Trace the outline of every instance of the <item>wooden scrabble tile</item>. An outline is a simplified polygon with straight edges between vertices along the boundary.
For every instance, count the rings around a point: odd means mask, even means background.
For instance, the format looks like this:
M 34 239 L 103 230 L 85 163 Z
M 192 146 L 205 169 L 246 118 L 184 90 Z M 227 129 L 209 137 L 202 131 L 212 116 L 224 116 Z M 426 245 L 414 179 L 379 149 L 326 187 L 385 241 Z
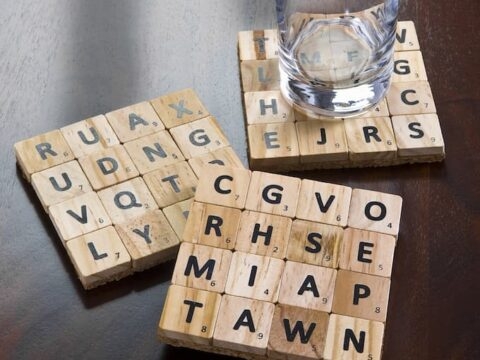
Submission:
M 33 174 L 31 178 L 32 185 L 46 212 L 49 206 L 75 197 L 91 191 L 93 191 L 85 175 L 81 169 L 77 161 L 70 161 Z
M 339 270 L 337 276 L 335 287 L 335 292 L 332 311 L 337 314 L 351 316 L 371 320 L 384 322 L 386 319 L 390 287 L 390 279 L 388 278 L 363 274 L 344 270 Z
M 213 334 L 221 301 L 221 295 L 217 293 L 173 285 L 171 285 L 168 290 L 164 306 L 164 310 L 159 323 L 158 332 L 159 339 L 167 338 L 188 341 L 193 344 L 202 344 L 207 345 L 212 343 Z
M 250 166 L 253 168 L 260 168 L 264 166 L 272 167 L 281 164 L 294 166 L 299 164 L 299 160 L 300 152 L 298 144 L 297 135 L 294 123 L 275 123 L 271 124 L 267 124 L 247 125 Z
M 304 264 L 291 261 L 287 261 L 282 279 L 280 292 L 278 302 L 282 304 L 300 307 L 308 309 L 330 312 L 334 298 L 334 291 L 337 274 L 337 270 L 308 264 Z
M 393 116 L 392 123 L 398 148 L 398 157 L 437 156 L 443 157 L 445 153 L 445 147 L 438 117 L 436 114 L 421 114 L 417 115 Z
M 415 27 L 413 21 L 400 21 L 397 23 L 396 38 L 394 50 L 397 52 L 402 51 L 420 50 L 420 47 Z
M 301 180 L 297 178 L 281 175 L 263 172 L 253 172 L 245 206 L 246 209 L 278 215 L 294 217 L 297 209 L 297 203 L 300 190 Z
M 30 182 L 31 176 L 33 173 L 38 172 L 74 159 L 74 156 L 68 144 L 59 130 L 56 130 L 40 135 L 15 143 L 14 147 L 16 158 L 24 177 Z
M 211 165 L 206 165 L 199 179 L 198 188 L 195 195 L 196 201 L 243 209 L 244 207 L 250 182 L 251 174 L 250 170 L 235 168 L 222 167 Z
M 98 196 L 95 192 L 89 192 L 49 207 L 49 214 L 60 238 L 65 242 L 71 239 L 102 228 L 112 224 L 111 220 L 100 200 Z
M 237 237 L 237 231 L 241 215 L 241 211 L 238 209 L 215 205 L 198 202 L 194 202 L 190 210 L 182 239 L 187 242 L 196 243 L 226 249 L 234 249 Z
M 162 208 L 187 199 L 194 196 L 198 180 L 187 162 L 181 161 L 161 168 L 148 173 L 143 176 L 143 178 L 155 199 L 158 205 Z
M 267 355 L 268 358 L 277 359 L 322 359 L 323 355 L 327 333 L 329 318 L 328 313 L 324 312 L 311 310 L 285 305 L 276 305 L 269 336 Z
M 402 115 L 419 114 L 436 113 L 436 109 L 429 83 L 426 81 L 420 81 L 416 82 L 400 82 L 392 83 L 389 91 L 386 96 L 391 115 Z
M 351 161 L 359 161 L 384 160 L 394 161 L 396 158 L 397 148 L 390 117 L 376 117 L 374 118 L 350 118 L 344 120 L 345 127 L 349 151 L 349 157 Z
M 280 282 L 285 264 L 283 260 L 236 251 L 233 255 L 231 264 L 225 289 L 225 294 L 240 296 L 265 301 L 276 302 L 278 298 L 280 286 Z
M 72 124 L 61 128 L 60 130 L 71 148 L 76 158 L 79 158 L 94 152 L 119 144 L 119 140 L 104 115 L 99 115 Z
M 323 224 L 322 223 L 306 221 L 297 219 L 293 221 L 286 256 L 287 260 L 321 266 L 332 268 L 337 268 L 339 259 L 340 248 L 344 234 L 342 227 Z
M 350 227 L 389 234 L 394 236 L 398 235 L 402 203 L 402 198 L 397 195 L 383 193 L 361 189 L 353 189 L 349 214 L 348 225 Z
M 141 271 L 171 259 L 177 255 L 180 241 L 164 215 L 160 210 L 152 210 L 139 217 L 115 226 L 116 230 L 128 251 L 132 259 L 132 268 L 136 271 Z
M 311 120 L 309 121 L 296 122 L 296 127 L 300 152 L 300 163 L 307 163 L 337 161 L 344 161 L 348 160 L 348 148 L 344 125 L 344 121 L 326 120 Z
M 125 143 L 124 146 L 138 170 L 140 174 L 145 174 L 152 171 L 185 159 L 179 148 L 178 148 L 168 131 L 160 131 L 153 134 Z
M 90 182 L 94 190 L 98 190 L 138 176 L 139 173 L 125 149 L 122 145 L 116 145 L 80 158 L 79 162 L 82 168 Z
M 213 339 L 213 345 L 217 347 L 225 348 L 244 353 L 259 355 L 266 355 L 267 346 L 275 307 L 272 303 L 239 297 L 233 296 L 223 295 L 221 304 L 218 316 Z
M 343 240 L 341 245 L 339 266 L 341 269 L 359 272 L 367 274 L 386 277 L 390 277 L 392 269 L 396 240 L 393 236 L 376 232 L 347 228 L 344 233 Z
M 208 115 L 208 117 L 173 128 L 170 131 L 172 135 L 187 160 L 230 145 L 214 117 Z
M 284 98 L 279 90 L 274 91 L 246 92 L 244 96 L 246 120 L 249 125 L 267 123 L 275 123 L 294 122 L 294 110 Z
M 200 175 L 205 164 L 212 164 L 230 167 L 234 167 L 245 168 L 242 162 L 231 146 L 227 146 L 199 156 L 192 158 L 188 160 L 189 165 L 191 166 L 197 176 L 201 176 Z
M 271 59 L 269 60 L 247 60 L 241 62 L 240 67 L 243 92 L 260 91 L 278 90 L 280 85 L 280 81 L 279 64 L 278 59 Z
M 75 268 L 82 284 L 85 289 L 90 289 L 113 280 L 117 280 L 131 274 L 131 259 L 129 254 L 115 230 L 111 225 L 107 227 L 75 238 L 66 242 L 66 249 Z
M 394 53 L 394 71 L 392 75 L 391 82 L 401 82 L 424 81 L 428 80 L 422 54 L 420 51 L 403 51 Z
M 163 208 L 163 212 L 168 220 L 170 224 L 179 238 L 181 239 L 184 231 L 190 208 L 193 203 L 193 198 L 191 198 L 186 200 L 179 202 L 165 208 Z
M 384 324 L 380 322 L 372 321 L 351 317 L 332 314 L 330 317 L 326 341 L 324 356 L 325 360 L 347 359 L 366 360 L 380 360 L 381 356 L 384 330 Z
M 277 31 L 273 29 L 266 30 L 244 31 L 238 33 L 239 60 L 260 60 L 273 59 L 278 57 L 278 42 Z
M 186 242 L 182 242 L 179 250 L 177 259 L 172 277 L 172 284 L 220 293 L 224 292 L 228 274 L 232 258 L 232 251 Z
M 356 117 L 363 118 L 384 117 L 388 117 L 390 115 L 386 99 L 384 98 L 375 106 L 370 110 L 362 114 Z
M 292 223 L 292 219 L 281 216 L 251 211 L 244 211 L 241 215 L 240 223 L 238 229 L 237 240 L 235 246 L 235 250 L 258 255 L 274 257 L 274 258 L 285 259 L 287 248 Z
M 142 178 L 138 177 L 133 179 L 105 189 L 98 192 L 98 195 L 114 224 L 120 224 L 134 218 L 142 215 L 149 211 L 157 209 L 159 207 Z
M 107 113 L 105 116 L 121 142 L 124 143 L 153 133 L 165 129 L 164 125 L 149 102 L 142 102 Z
M 168 129 L 194 121 L 209 115 L 208 111 L 197 96 L 193 89 L 185 89 L 159 97 L 150 101 L 151 104 L 166 127 Z
M 328 183 L 303 179 L 301 183 L 301 187 L 299 197 L 299 205 L 296 213 L 296 217 L 301 219 L 308 220 L 345 227 L 347 223 L 352 191 L 351 187 Z

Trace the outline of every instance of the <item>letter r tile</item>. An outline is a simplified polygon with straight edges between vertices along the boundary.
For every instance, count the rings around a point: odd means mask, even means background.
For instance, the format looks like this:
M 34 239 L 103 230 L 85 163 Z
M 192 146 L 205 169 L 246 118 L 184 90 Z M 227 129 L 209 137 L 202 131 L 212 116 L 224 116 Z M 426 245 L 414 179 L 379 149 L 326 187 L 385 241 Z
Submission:
M 180 244 L 180 248 L 172 277 L 172 284 L 220 293 L 224 292 L 228 274 L 232 258 L 232 251 L 201 245 L 184 242 Z
M 158 332 L 159 339 L 174 339 L 182 341 L 187 341 L 194 344 L 211 345 L 215 326 L 221 301 L 221 295 L 217 293 L 179 286 L 175 285 L 171 285 L 168 290 L 164 306 L 164 310 L 159 323 Z

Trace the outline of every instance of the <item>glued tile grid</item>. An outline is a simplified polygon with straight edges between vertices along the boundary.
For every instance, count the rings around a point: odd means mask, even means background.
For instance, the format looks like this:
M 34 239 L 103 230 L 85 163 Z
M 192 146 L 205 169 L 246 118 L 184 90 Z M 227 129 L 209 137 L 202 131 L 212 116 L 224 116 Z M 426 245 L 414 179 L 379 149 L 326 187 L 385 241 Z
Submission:
M 400 21 L 397 26 L 392 83 L 386 98 L 370 111 L 356 117 L 347 119 L 335 119 L 305 114 L 285 101 L 279 89 L 278 53 L 274 52 L 276 37 L 270 30 L 240 32 L 238 38 L 240 76 L 241 80 L 249 163 L 251 169 L 275 172 L 297 171 L 313 169 L 388 166 L 410 163 L 442 161 L 445 157 L 445 148 L 434 101 L 414 24 L 410 21 Z M 392 125 L 394 116 L 403 118 L 401 127 Z M 429 116 L 429 122 L 421 121 L 425 116 Z
M 30 182 L 57 232 L 85 289 L 90 289 L 157 265 L 174 258 L 177 254 L 198 180 L 197 175 L 207 163 L 216 167 L 227 166 L 243 168 L 243 164 L 231 146 L 215 118 L 209 114 L 193 89 L 186 89 L 144 101 L 70 124 L 61 128 L 17 142 L 14 146 L 17 163 L 25 179 Z
M 361 359 L 365 348 L 373 359 L 380 359 L 388 307 L 393 262 L 401 215 L 402 199 L 396 195 L 270 173 L 205 165 L 186 225 L 169 292 L 188 294 L 177 298 L 175 303 L 168 302 L 163 309 L 158 329 L 159 340 L 168 344 L 248 359 L 282 359 L 286 358 L 325 359 Z M 206 294 L 220 298 L 220 306 L 207 317 L 204 313 L 214 305 L 206 298 Z M 191 329 L 191 324 L 205 323 L 207 336 Z M 231 201 L 239 198 L 246 199 L 239 202 Z M 187 314 L 175 317 L 180 312 Z M 297 204 L 292 198 L 300 199 Z

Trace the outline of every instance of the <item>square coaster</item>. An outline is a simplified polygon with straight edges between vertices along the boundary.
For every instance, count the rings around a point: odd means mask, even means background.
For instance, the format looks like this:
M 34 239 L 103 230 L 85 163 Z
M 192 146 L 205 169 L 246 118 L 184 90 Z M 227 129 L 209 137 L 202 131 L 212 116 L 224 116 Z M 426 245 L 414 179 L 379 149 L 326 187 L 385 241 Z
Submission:
M 396 195 L 270 173 L 205 165 L 186 225 L 170 291 L 183 293 L 175 302 L 168 301 L 163 309 L 158 329 L 159 340 L 169 344 L 249 359 L 370 359 L 380 359 L 389 298 L 393 260 L 400 222 L 402 199 Z M 191 334 L 191 324 L 204 323 L 209 334 L 201 339 Z M 221 302 L 207 317 L 207 294 Z M 177 314 L 183 314 L 176 318 L 174 334 L 163 319 L 173 319 Z M 202 301 L 193 302 L 193 294 L 202 294 Z
M 18 165 L 27 181 L 31 183 L 44 209 L 48 213 L 61 241 L 66 248 L 80 280 L 86 290 L 165 262 L 176 256 L 198 181 L 197 176 L 204 166 L 244 168 L 242 162 L 230 145 L 217 120 L 210 115 L 192 88 L 179 91 L 118 109 L 103 115 L 98 115 L 16 143 L 14 148 Z M 212 220 L 212 234 L 220 224 Z
M 410 21 L 399 21 L 397 27 L 394 58 L 394 68 L 391 87 L 385 98 L 374 109 L 356 117 L 345 119 L 331 119 L 323 117 L 310 117 L 293 108 L 282 96 L 279 87 L 278 53 L 276 49 L 276 32 L 272 30 L 256 31 L 243 31 L 238 34 L 238 53 L 250 169 L 277 172 L 297 171 L 313 169 L 379 166 L 388 166 L 409 163 L 442 161 L 445 157 L 445 148 L 436 110 L 414 24 Z M 395 117 L 403 118 L 395 121 Z M 427 118 L 436 120 L 423 120 Z

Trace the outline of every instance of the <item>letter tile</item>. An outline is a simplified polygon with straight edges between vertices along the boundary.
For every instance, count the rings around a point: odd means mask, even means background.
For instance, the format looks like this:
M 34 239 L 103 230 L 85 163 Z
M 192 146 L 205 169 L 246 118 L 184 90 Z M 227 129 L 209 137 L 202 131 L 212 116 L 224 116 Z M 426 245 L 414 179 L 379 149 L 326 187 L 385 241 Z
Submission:
M 420 50 L 420 47 L 415 27 L 413 21 L 400 21 L 397 23 L 396 38 L 394 51 L 401 51 Z
M 242 88 L 243 92 L 262 91 L 278 90 L 280 85 L 280 76 L 278 67 L 279 67 L 278 59 L 272 59 L 268 60 L 250 60 L 242 61 L 240 65 L 242 84 Z
M 424 81 L 428 80 L 422 54 L 420 51 L 405 51 L 394 53 L 394 71 L 392 75 L 391 82 L 401 82 Z
M 167 219 L 177 235 L 179 239 L 181 239 L 184 231 L 190 208 L 193 203 L 193 198 L 191 198 L 174 204 L 162 209 Z
M 32 174 L 75 159 L 73 153 L 59 129 L 53 131 L 24 140 L 18 142 L 14 144 L 14 147 L 16 158 L 24 177 L 30 182 L 31 176 Z
M 181 244 L 172 278 L 172 284 L 220 293 L 224 292 L 228 274 L 232 258 L 232 252 L 228 250 L 190 243 L 186 242 L 182 242 Z
M 274 91 L 246 92 L 244 96 L 246 116 L 246 120 L 249 125 L 267 123 L 277 123 L 294 122 L 294 114 L 293 109 L 284 98 L 279 90 Z
M 197 156 L 188 160 L 189 165 L 191 166 L 197 176 L 201 176 L 200 175 L 205 164 L 210 164 L 231 167 L 245 168 L 242 162 L 238 156 L 234 151 L 231 146 L 227 146 L 199 156 Z
M 90 289 L 103 284 L 112 280 L 117 280 L 131 274 L 130 255 L 116 232 L 112 226 L 107 227 L 70 240 L 66 244 L 66 249 L 75 268 L 82 284 L 85 289 Z
M 402 115 L 421 114 L 436 113 L 436 108 L 431 89 L 428 81 L 419 81 L 415 82 L 398 82 L 392 83 L 389 91 L 386 96 L 391 115 Z
M 163 313 L 159 323 L 158 332 L 159 339 L 171 338 L 196 344 L 208 345 L 212 343 L 215 326 L 221 301 L 221 295 L 217 293 L 184 287 L 175 285 L 171 285 L 168 290 L 164 306 L 165 311 Z
M 273 59 L 278 57 L 277 30 L 271 29 L 266 30 L 246 31 L 238 32 L 239 60 L 260 60 Z

